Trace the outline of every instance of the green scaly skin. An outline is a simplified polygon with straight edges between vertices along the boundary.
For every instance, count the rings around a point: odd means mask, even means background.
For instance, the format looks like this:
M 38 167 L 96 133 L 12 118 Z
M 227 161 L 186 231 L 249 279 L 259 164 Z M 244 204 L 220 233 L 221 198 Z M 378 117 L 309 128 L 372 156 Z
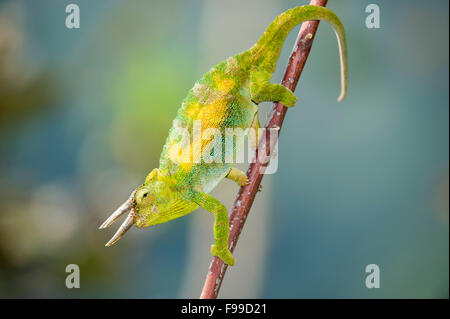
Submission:
M 221 163 L 207 163 L 202 159 L 196 161 L 191 157 L 187 160 L 181 158 L 180 151 L 184 147 L 192 150 L 198 147 L 204 151 L 211 139 L 202 140 L 193 134 L 194 120 L 200 121 L 202 134 L 209 128 L 217 128 L 225 135 L 225 128 L 240 128 L 247 132 L 252 125 L 258 125 L 257 118 L 258 103 L 265 101 L 278 101 L 288 107 L 293 106 L 298 100 L 291 91 L 282 85 L 269 83 L 287 35 L 296 25 L 309 20 L 325 20 L 331 24 L 337 35 L 340 49 L 342 90 L 339 101 L 345 96 L 347 67 L 345 35 L 342 24 L 336 15 L 326 8 L 308 5 L 291 9 L 278 16 L 269 26 L 260 39 L 251 49 L 227 59 L 213 68 L 201 78 L 189 92 L 177 114 L 161 155 L 159 168 L 154 169 L 147 177 L 144 184 L 137 189 L 134 202 L 136 213 L 134 224 L 139 228 L 167 222 L 185 215 L 201 207 L 215 215 L 214 231 L 215 243 L 211 248 L 212 255 L 220 257 L 227 265 L 234 265 L 235 261 L 228 248 L 229 222 L 226 207 L 208 193 L 226 176 L 242 186 L 248 183 L 247 176 L 224 161 L 227 154 L 223 154 Z M 194 139 L 191 145 L 184 146 L 179 128 L 185 128 Z M 236 143 L 230 152 L 236 153 L 240 145 Z

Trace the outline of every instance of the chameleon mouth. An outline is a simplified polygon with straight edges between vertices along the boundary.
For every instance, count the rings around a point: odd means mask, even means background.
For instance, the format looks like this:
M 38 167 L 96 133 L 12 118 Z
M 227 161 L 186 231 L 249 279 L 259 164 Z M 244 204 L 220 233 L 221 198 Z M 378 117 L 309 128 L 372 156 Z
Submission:
M 139 228 L 143 228 L 148 227 L 154 224 L 155 220 L 155 215 L 159 213 L 159 209 L 158 206 L 154 205 L 148 210 L 143 212 L 142 213 L 142 209 L 139 213 L 137 211 L 136 213 L 134 221 L 134 225 Z
M 110 226 L 120 217 L 127 212 L 130 211 L 127 217 L 114 235 L 105 245 L 105 246 L 109 247 L 115 243 L 133 226 L 135 217 L 136 217 L 136 212 L 134 208 L 134 197 L 137 190 L 133 191 L 128 200 L 121 205 L 114 213 L 110 215 L 106 221 L 98 229 L 104 229 Z

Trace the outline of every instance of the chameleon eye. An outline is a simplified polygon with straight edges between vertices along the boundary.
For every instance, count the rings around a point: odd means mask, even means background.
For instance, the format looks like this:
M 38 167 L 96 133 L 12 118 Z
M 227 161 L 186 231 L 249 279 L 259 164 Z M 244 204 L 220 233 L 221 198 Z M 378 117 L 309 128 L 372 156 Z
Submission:
M 144 187 L 137 191 L 136 197 L 135 197 L 138 204 L 139 204 L 143 201 L 148 201 L 152 196 L 152 195 L 149 189 L 145 187 Z
M 138 193 L 136 197 L 138 204 L 144 204 L 142 203 L 149 204 L 154 201 L 154 196 L 150 190 L 146 188 L 142 188 Z

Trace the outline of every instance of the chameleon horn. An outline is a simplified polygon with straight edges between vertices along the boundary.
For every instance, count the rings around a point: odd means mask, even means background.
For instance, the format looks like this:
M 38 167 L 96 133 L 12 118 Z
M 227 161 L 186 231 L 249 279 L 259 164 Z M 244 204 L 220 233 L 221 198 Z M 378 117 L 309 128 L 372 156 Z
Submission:
M 132 208 L 131 211 L 124 222 L 123 223 L 119 228 L 112 238 L 104 245 L 108 247 L 112 245 L 118 241 L 132 226 L 134 223 L 135 212 Z
M 134 202 L 134 196 L 136 191 L 137 190 L 133 191 L 128 200 L 125 202 L 112 214 L 110 216 L 99 228 L 99 229 L 103 229 L 109 227 L 116 220 L 131 209 L 132 209 Z

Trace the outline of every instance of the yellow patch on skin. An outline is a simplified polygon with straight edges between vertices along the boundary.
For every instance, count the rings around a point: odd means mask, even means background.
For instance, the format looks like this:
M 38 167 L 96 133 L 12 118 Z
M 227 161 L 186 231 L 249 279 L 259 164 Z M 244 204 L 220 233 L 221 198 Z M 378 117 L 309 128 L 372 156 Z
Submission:
M 197 102 L 195 102 L 188 105 L 185 110 L 187 115 L 190 119 L 196 119 L 201 111 L 203 107 L 201 103 Z
M 228 108 L 227 101 L 225 97 L 222 96 L 217 98 L 211 103 L 206 105 L 199 102 L 193 102 L 185 106 L 186 117 L 187 116 L 194 121 L 200 121 L 201 129 L 201 136 L 205 136 L 205 131 L 210 128 L 215 128 L 220 129 Z M 174 141 L 168 145 L 168 149 L 167 154 L 170 161 L 179 165 L 185 171 L 191 170 L 196 163 L 200 162 L 199 154 L 201 157 L 201 155 L 214 138 L 210 136 L 203 139 L 197 139 L 189 142 L 185 141 Z M 222 90 L 229 90 L 235 83 L 232 81 L 220 81 Z
M 194 164 L 192 163 L 182 163 L 184 162 L 178 164 L 185 170 L 183 171 L 188 171 L 192 168 Z
M 198 115 L 198 119 L 201 120 L 202 130 L 204 130 L 210 127 L 220 128 L 223 121 L 228 108 L 227 100 L 222 97 L 217 99 L 213 102 L 202 109 Z
M 224 94 L 226 94 L 234 88 L 235 84 L 234 80 L 227 78 L 225 78 L 219 77 L 218 76 L 214 78 L 214 80 L 219 90 Z
M 171 161 L 180 165 L 184 170 L 188 170 L 192 168 L 193 165 L 192 160 L 192 145 L 191 145 L 181 146 L 179 142 L 173 142 L 169 145 L 168 150 L 168 156 Z

